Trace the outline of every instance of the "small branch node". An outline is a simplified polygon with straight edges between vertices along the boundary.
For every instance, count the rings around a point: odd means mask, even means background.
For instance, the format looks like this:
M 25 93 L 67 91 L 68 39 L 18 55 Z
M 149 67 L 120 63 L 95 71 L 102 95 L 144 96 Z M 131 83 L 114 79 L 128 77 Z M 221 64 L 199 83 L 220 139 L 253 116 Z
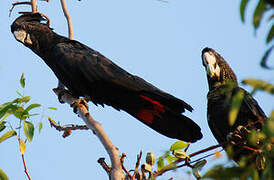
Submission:
M 106 158 L 99 158 L 97 161 L 106 172 L 108 174 L 109 178 L 110 180 L 111 178 L 111 168 L 106 164 L 105 159 Z

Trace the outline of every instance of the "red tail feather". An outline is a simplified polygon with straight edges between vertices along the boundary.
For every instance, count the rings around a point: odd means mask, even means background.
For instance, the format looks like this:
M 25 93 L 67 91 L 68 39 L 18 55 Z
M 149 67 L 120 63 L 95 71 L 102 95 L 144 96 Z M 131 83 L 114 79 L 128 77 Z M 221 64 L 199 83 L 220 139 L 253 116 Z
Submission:
M 142 109 L 137 113 L 137 117 L 138 117 L 144 121 L 145 122 L 149 124 L 152 124 L 153 122 L 154 116 L 159 116 L 157 117 L 161 118 L 160 111 L 161 113 L 165 112 L 164 106 L 157 101 L 155 101 L 152 99 L 146 96 L 141 95 L 139 96 L 146 100 L 152 103 L 153 105 L 153 109 Z

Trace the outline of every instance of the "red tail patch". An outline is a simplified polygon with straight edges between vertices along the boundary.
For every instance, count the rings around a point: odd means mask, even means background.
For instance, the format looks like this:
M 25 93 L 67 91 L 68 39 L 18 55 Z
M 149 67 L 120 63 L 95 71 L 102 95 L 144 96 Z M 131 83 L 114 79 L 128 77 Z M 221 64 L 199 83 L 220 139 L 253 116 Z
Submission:
M 152 124 L 153 122 L 154 116 L 156 116 L 161 117 L 160 112 L 165 112 L 164 106 L 157 101 L 154 100 L 146 96 L 141 95 L 139 96 L 146 100 L 152 103 L 153 105 L 153 109 L 141 109 L 137 114 L 137 116 L 145 122 L 149 124 Z

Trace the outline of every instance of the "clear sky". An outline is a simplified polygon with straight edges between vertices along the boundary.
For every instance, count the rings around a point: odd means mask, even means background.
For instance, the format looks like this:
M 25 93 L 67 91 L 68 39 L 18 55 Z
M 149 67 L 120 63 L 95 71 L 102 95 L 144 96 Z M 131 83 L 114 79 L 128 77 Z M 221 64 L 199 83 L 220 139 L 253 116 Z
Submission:
M 189 103 L 194 109 L 194 113 L 185 113 L 202 127 L 203 139 L 192 145 L 189 152 L 193 152 L 217 143 L 207 126 L 206 111 L 208 86 L 205 72 L 202 66 L 201 51 L 206 46 L 214 48 L 218 52 L 227 60 L 240 80 L 250 77 L 274 82 L 273 71 L 264 70 L 259 66 L 259 62 L 265 49 L 265 35 L 269 27 L 264 23 L 255 36 L 251 23 L 251 13 L 254 9 L 256 0 L 250 2 L 245 25 L 240 22 L 239 8 L 240 0 L 234 1 L 225 1 L 213 0 L 199 1 L 171 0 L 167 3 L 155 0 L 121 0 L 109 1 L 105 0 L 79 1 L 74 0 L 67 3 L 73 22 L 75 39 L 102 53 L 124 69 L 143 78 L 163 90 Z M 77 117 L 69 106 L 60 104 L 52 90 L 57 84 L 57 79 L 51 71 L 41 59 L 31 51 L 16 41 L 10 31 L 10 25 L 18 15 L 18 11 L 30 10 L 30 7 L 15 7 L 12 17 L 8 17 L 11 1 L 1 1 L 0 22 L 0 37 L 1 41 L 0 48 L 1 55 L 0 72 L 1 87 L 0 104 L 11 100 L 17 96 L 15 90 L 20 90 L 19 81 L 21 73 L 25 72 L 26 80 L 25 95 L 30 95 L 33 103 L 42 103 L 44 107 L 55 106 L 59 111 L 46 110 L 45 114 L 64 124 L 74 123 L 83 124 L 82 120 Z M 27 145 L 25 156 L 28 169 L 33 180 L 64 179 L 107 179 L 107 175 L 97 162 L 98 157 L 106 157 L 109 163 L 108 156 L 96 136 L 89 131 L 75 131 L 70 137 L 63 139 L 60 133 L 50 127 L 45 117 L 42 132 L 35 131 L 33 142 Z M 117 111 L 110 107 L 97 107 L 90 103 L 90 111 L 92 116 L 100 122 L 112 141 L 119 149 L 120 153 L 124 152 L 129 156 L 125 164 L 128 169 L 134 169 L 137 154 L 142 150 L 144 155 L 152 150 L 158 157 L 176 140 L 165 137 L 147 127 L 126 113 Z M 16 138 L 12 138 L 0 144 L 0 168 L 4 170 L 11 180 L 27 179 L 24 172 Z M 38 1 L 38 10 L 51 18 L 51 26 L 57 34 L 67 35 L 67 25 L 61 10 L 60 1 L 43 2 Z M 255 97 L 267 115 L 274 109 L 274 98 L 266 93 L 258 92 Z M 187 176 L 183 173 L 190 169 L 184 168 L 174 173 L 169 173 L 158 179 L 166 179 L 173 176 L 177 179 Z M 209 157 L 209 162 L 206 166 L 206 170 L 219 162 L 225 161 L 225 154 L 221 160 L 214 162 Z M 40 116 L 31 120 L 34 124 L 38 124 Z M 17 121 L 11 117 L 9 121 L 13 124 Z M 248 91 L 252 89 L 244 86 Z

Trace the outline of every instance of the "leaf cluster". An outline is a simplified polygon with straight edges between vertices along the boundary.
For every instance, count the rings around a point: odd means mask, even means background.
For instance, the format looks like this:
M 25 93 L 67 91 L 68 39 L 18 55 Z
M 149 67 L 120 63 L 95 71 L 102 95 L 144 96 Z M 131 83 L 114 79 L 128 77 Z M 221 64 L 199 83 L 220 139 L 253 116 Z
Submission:
M 39 113 L 32 113 L 34 109 L 41 107 L 41 105 L 37 103 L 30 103 L 31 98 L 30 96 L 26 96 L 22 93 L 16 91 L 19 96 L 11 101 L 4 103 L 0 105 L 0 143 L 1 143 L 10 138 L 15 137 L 18 139 L 19 144 L 19 148 L 21 155 L 24 155 L 26 148 L 26 142 L 30 142 L 33 140 L 35 128 L 34 124 L 29 120 L 34 116 L 39 115 Z M 25 78 L 23 72 L 20 79 L 20 85 L 24 93 L 25 85 Z M 0 168 L 0 179 L 8 179 L 7 175 Z M 38 125 L 39 133 L 40 133 L 42 129 L 42 117 Z M 11 121 L 12 118 L 7 118 L 12 115 L 18 121 Z M 23 128 L 25 138 L 22 137 L 21 129 Z M 49 109 L 53 109 L 51 106 Z M 16 127 L 14 129 L 14 123 Z
M 202 178 L 223 179 L 233 179 L 237 178 L 242 179 L 249 179 L 249 178 L 257 180 L 258 179 L 274 179 L 273 165 L 274 159 L 274 110 L 271 115 L 264 125 L 262 131 L 259 132 L 254 130 L 249 136 L 249 143 L 255 145 L 259 140 L 262 144 L 262 151 L 256 155 L 256 161 L 250 164 L 250 160 L 248 157 L 244 157 L 238 162 L 239 166 L 226 166 L 226 164 L 221 164 L 217 165 L 209 170 Z M 232 151 L 228 153 L 233 153 Z
M 248 136 L 248 144 L 255 146 L 259 144 L 261 148 L 261 152 L 256 154 L 256 161 L 252 163 L 248 157 L 242 157 L 240 161 L 238 162 L 239 166 L 227 166 L 226 163 L 217 165 L 209 170 L 202 178 L 223 179 L 233 179 L 237 178 L 242 179 L 274 179 L 274 171 L 273 173 L 274 164 L 274 111 L 272 111 L 271 115 L 265 122 L 263 126 L 261 131 L 257 131 L 253 130 L 251 132 Z M 267 82 L 260 80 L 252 79 L 248 79 L 243 81 L 244 84 L 247 84 L 253 87 L 253 93 L 258 90 L 265 91 L 266 93 L 273 94 L 274 86 Z M 237 108 L 238 104 L 242 101 L 242 97 L 236 94 L 233 98 L 235 102 L 232 106 L 233 108 Z M 228 147 L 226 150 L 230 157 L 232 157 L 233 151 L 231 147 Z M 237 115 L 233 114 L 233 119 L 235 119 Z
M 266 37 L 265 43 L 270 46 L 268 48 L 265 52 L 261 60 L 261 66 L 265 68 L 270 69 L 270 67 L 266 65 L 267 60 L 271 53 L 274 48 L 274 47 L 273 43 L 271 46 L 271 42 L 273 41 L 274 33 L 274 28 L 273 21 L 274 15 L 273 13 L 274 5 L 273 1 L 269 0 L 259 0 L 253 13 L 253 17 L 252 21 L 255 32 L 256 32 L 259 27 L 260 26 L 264 16 L 270 14 L 267 21 L 270 26 L 269 31 Z M 241 0 L 240 9 L 240 14 L 242 22 L 245 22 L 245 14 L 249 0 Z

